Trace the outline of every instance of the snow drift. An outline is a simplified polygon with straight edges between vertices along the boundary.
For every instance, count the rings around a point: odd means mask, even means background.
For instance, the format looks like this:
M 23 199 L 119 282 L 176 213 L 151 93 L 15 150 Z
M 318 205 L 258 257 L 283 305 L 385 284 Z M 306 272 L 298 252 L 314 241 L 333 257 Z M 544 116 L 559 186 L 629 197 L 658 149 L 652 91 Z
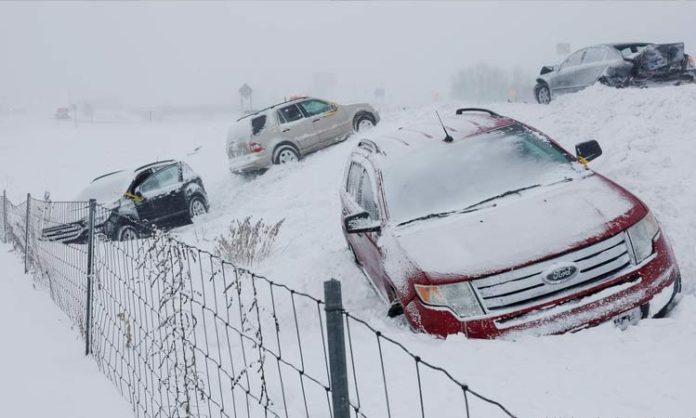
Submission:
M 213 249 L 215 237 L 224 231 L 232 219 L 243 219 L 250 215 L 270 223 L 285 219 L 269 261 L 258 266 L 258 272 L 299 290 L 320 296 L 323 281 L 333 277 L 342 280 L 345 307 L 433 362 L 444 366 L 459 378 L 499 400 L 520 416 L 693 416 L 691 395 L 696 369 L 696 285 L 694 281 L 696 244 L 693 232 L 696 228 L 696 148 L 692 145 L 696 137 L 696 86 L 619 90 L 598 86 L 573 95 L 563 96 L 549 105 L 503 103 L 489 106 L 492 110 L 537 127 L 572 151 L 575 143 L 596 138 L 604 148 L 604 156 L 591 163 L 592 168 L 631 190 L 651 208 L 672 241 L 683 275 L 685 296 L 669 319 L 649 320 L 621 332 L 608 325 L 569 335 L 550 337 L 522 337 L 515 341 L 471 341 L 457 335 L 444 340 L 412 333 L 400 319 L 386 319 L 386 309 L 353 263 L 340 231 L 338 190 L 347 158 L 358 137 L 322 151 L 292 166 L 274 167 L 264 175 L 248 181 L 228 174 L 224 150 L 226 130 L 231 121 L 169 122 L 150 124 L 93 124 L 75 128 L 70 124 L 3 117 L 0 121 L 4 151 L 0 157 L 0 184 L 19 197 L 26 189 L 38 194 L 49 188 L 55 198 L 70 198 L 95 176 L 126 165 L 118 162 L 137 158 L 137 163 L 170 157 L 185 159 L 204 177 L 211 199 L 211 211 L 194 224 L 174 231 L 182 239 L 203 248 Z M 451 112 L 462 104 L 448 104 L 383 113 L 382 130 L 434 119 L 434 111 Z

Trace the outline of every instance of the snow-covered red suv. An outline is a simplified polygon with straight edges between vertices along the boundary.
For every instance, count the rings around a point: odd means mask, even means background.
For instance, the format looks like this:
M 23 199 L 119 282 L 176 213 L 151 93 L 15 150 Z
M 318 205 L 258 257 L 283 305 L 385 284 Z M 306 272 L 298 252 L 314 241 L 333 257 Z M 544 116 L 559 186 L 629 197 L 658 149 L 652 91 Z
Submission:
M 413 329 L 439 335 L 462 333 L 474 338 L 490 338 L 518 333 L 551 334 L 573 331 L 614 319 L 617 324 L 633 323 L 642 318 L 665 315 L 681 287 L 680 273 L 667 238 L 645 204 L 621 186 L 588 168 L 587 163 L 602 153 L 596 140 L 577 144 L 574 157 L 546 135 L 518 121 L 483 109 L 460 109 L 443 123 L 401 128 L 393 132 L 361 140 L 349 159 L 341 192 L 343 228 L 349 246 L 377 292 L 389 305 L 389 315 L 404 313 Z

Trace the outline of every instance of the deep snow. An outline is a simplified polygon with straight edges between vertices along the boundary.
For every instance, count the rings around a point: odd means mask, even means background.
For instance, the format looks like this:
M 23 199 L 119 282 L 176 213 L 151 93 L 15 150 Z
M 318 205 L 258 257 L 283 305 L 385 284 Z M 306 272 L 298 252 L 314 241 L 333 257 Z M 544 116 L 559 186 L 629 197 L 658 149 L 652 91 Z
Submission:
M 32 278 L 24 274 L 20 259 L 9 244 L 0 244 L 0 265 L 4 266 L 0 280 L 0 325 L 3 335 L 0 351 L 0 415 L 4 417 L 22 417 L 89 418 L 97 416 L 105 418 L 121 418 L 133 415 L 126 399 L 122 398 L 111 383 L 103 376 L 92 358 L 84 356 L 84 343 L 70 321 L 52 301 L 48 293 L 33 285 Z
M 38 196 L 48 189 L 55 200 L 70 199 L 96 175 L 168 157 L 183 158 L 202 175 L 211 196 L 211 212 L 192 225 L 175 231 L 183 239 L 202 248 L 213 248 L 215 236 L 224 231 L 231 220 L 252 216 L 272 222 L 285 218 L 272 258 L 253 269 L 297 289 L 321 296 L 323 280 L 333 277 L 342 280 L 346 307 L 427 359 L 444 367 L 479 391 L 500 401 L 520 416 L 547 416 L 692 417 L 696 412 L 696 402 L 692 397 L 696 371 L 696 285 L 693 279 L 696 268 L 696 192 L 696 150 L 692 145 L 696 135 L 696 86 L 616 90 L 597 86 L 577 94 L 562 97 L 550 105 L 504 103 L 488 106 L 499 113 L 509 115 L 542 130 L 572 151 L 575 143 L 597 138 L 605 153 L 590 166 L 634 192 L 652 208 L 673 243 L 684 280 L 685 296 L 670 318 L 646 321 L 623 332 L 607 325 L 569 335 L 549 337 L 523 337 L 515 341 L 470 341 L 459 335 L 443 340 L 411 333 L 400 320 L 387 320 L 384 307 L 353 263 L 340 231 L 338 189 L 348 155 L 357 137 L 313 155 L 293 166 L 275 167 L 262 176 L 249 181 L 229 174 L 224 149 L 226 131 L 234 116 L 227 120 L 102 123 L 74 125 L 39 117 L 0 117 L 0 184 L 18 201 L 27 190 Z M 451 113 L 457 105 L 448 103 L 384 113 L 378 131 L 434 118 L 434 110 Z

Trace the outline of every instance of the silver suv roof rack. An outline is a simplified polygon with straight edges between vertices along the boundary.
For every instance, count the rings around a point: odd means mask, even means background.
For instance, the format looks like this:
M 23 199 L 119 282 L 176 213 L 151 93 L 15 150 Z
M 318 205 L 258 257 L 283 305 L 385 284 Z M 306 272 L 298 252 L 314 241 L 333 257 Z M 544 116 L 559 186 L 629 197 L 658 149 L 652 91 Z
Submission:
M 260 110 L 256 110 L 240 117 L 237 119 L 237 123 L 242 120 L 259 114 L 285 104 L 292 102 L 303 100 L 310 97 L 296 97 L 291 99 L 283 101 L 261 109 Z

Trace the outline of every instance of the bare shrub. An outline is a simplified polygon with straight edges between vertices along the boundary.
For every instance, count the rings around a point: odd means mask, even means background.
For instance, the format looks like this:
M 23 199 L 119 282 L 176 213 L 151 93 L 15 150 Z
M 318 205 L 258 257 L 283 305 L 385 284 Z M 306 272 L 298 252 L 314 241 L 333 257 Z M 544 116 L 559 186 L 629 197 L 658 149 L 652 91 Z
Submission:
M 278 235 L 280 228 L 284 221 L 284 218 L 274 224 L 266 224 L 262 218 L 254 223 L 250 217 L 246 217 L 243 221 L 236 219 L 231 222 L 226 233 L 219 236 L 215 239 L 216 243 L 215 252 L 221 258 L 242 267 L 251 267 L 256 263 L 260 262 L 270 255 L 274 243 Z

